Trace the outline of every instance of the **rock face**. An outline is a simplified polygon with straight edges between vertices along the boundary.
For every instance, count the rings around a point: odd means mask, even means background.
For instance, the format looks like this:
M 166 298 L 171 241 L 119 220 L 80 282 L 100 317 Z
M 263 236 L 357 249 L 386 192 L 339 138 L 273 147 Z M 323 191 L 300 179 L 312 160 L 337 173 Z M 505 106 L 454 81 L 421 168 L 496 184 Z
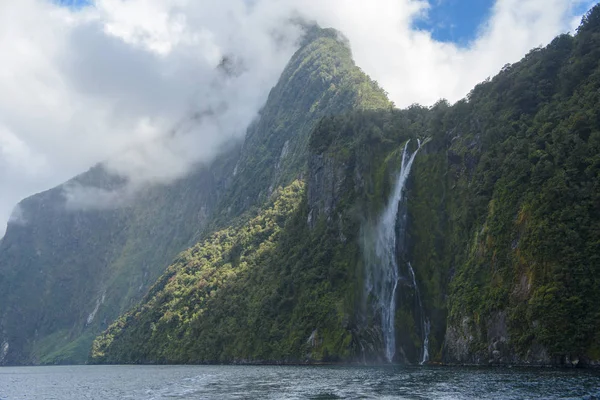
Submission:
M 460 324 L 454 325 L 447 328 L 445 339 L 446 339 L 445 358 L 446 362 L 462 364 L 480 364 L 482 359 L 476 355 L 472 347 L 479 332 L 471 332 L 471 323 L 470 318 L 466 317 L 462 319 Z
M 469 317 L 464 317 L 459 325 L 449 325 L 446 332 L 444 354 L 444 361 L 449 364 L 472 365 L 503 365 L 538 366 L 555 365 L 558 360 L 553 360 L 549 355 L 547 350 L 539 344 L 532 344 L 525 354 L 518 353 L 511 342 L 507 322 L 506 312 L 497 312 L 490 316 L 483 333 Z M 484 341 L 483 337 L 484 331 L 487 337 Z
M 223 211 L 222 220 L 226 226 L 231 216 L 229 212 L 238 213 L 262 204 L 277 187 L 287 185 L 305 173 L 308 161 L 311 132 L 323 117 L 341 115 L 354 111 L 387 108 L 392 107 L 384 92 L 355 65 L 348 44 L 339 32 L 332 29 L 314 29 L 308 31 L 304 44 L 294 55 L 286 67 L 277 85 L 271 90 L 265 107 L 261 110 L 259 119 L 249 127 L 231 188 L 224 200 Z
M 347 175 L 345 170 L 347 166 L 338 164 L 335 159 L 328 155 L 321 154 L 317 155 L 311 155 L 309 161 L 309 177 L 307 197 L 309 210 L 308 221 L 310 227 L 314 228 L 318 220 L 322 218 L 331 222 L 331 215 L 337 207 L 340 198 L 342 194 L 342 188 Z

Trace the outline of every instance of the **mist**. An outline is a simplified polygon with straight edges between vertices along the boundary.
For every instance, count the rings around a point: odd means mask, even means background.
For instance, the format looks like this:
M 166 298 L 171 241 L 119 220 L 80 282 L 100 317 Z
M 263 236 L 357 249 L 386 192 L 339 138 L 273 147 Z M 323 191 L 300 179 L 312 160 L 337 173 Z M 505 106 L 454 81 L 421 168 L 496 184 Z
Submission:
M 4 226 L 15 204 L 24 197 L 60 184 L 101 161 L 111 173 L 124 177 L 131 185 L 124 193 L 94 192 L 95 188 L 70 188 L 64 192 L 71 208 L 118 206 L 136 189 L 150 184 L 166 184 L 187 175 L 196 164 L 210 162 L 230 140 L 241 140 L 296 48 L 303 33 L 300 25 L 290 22 L 301 18 L 340 30 L 350 41 L 357 64 L 381 84 L 399 108 L 416 102 L 429 106 L 442 97 L 454 102 L 467 94 L 474 84 L 497 73 L 504 64 L 517 61 L 531 48 L 548 43 L 556 34 L 572 30 L 580 17 L 573 12 L 582 0 L 497 0 L 488 20 L 480 27 L 477 37 L 466 46 L 434 41 L 429 32 L 414 28 L 414 22 L 427 16 L 430 2 L 418 0 L 381 0 L 369 2 L 354 0 L 291 0 L 287 1 L 265 0 L 196 1 L 186 0 L 95 0 L 92 5 L 74 9 L 46 0 L 22 0 L 0 3 L 0 50 L 4 55 L 0 70 L 0 225 Z
M 27 221 L 24 215 L 24 213 L 22 208 L 18 203 L 13 209 L 10 216 L 8 220 L 8 224 L 19 225 L 21 226 L 26 225 Z

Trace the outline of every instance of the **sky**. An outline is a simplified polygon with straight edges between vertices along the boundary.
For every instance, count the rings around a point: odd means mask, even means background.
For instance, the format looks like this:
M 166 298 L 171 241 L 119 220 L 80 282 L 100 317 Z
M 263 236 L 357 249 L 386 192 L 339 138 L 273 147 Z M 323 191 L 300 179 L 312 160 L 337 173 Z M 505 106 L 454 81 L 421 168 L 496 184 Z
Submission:
M 491 15 L 494 4 L 494 0 L 435 0 L 431 2 L 426 16 L 415 21 L 413 25 L 415 28 L 430 31 L 433 39 L 438 41 L 454 43 L 460 46 L 467 46 L 469 42 L 477 38 L 478 29 Z
M 532 48 L 549 43 L 559 33 L 574 32 L 583 14 L 596 2 L 585 0 L 158 0 L 0 0 L 0 238 L 7 223 L 27 223 L 27 216 L 14 206 L 23 198 L 55 186 L 103 161 L 111 171 L 130 179 L 129 194 L 141 186 L 166 183 L 184 176 L 196 162 L 209 162 L 231 138 L 243 138 L 247 125 L 254 119 L 297 46 L 302 30 L 290 21 L 298 17 L 341 30 L 350 41 L 356 63 L 381 85 L 399 108 L 415 103 L 431 105 L 441 98 L 454 102 L 465 96 L 475 84 L 497 73 L 504 64 L 516 62 Z M 76 187 L 64 195 L 73 207 L 103 207 L 118 202 L 120 194 L 91 192 Z M 225 74 L 218 66 L 225 56 L 238 66 L 235 74 Z

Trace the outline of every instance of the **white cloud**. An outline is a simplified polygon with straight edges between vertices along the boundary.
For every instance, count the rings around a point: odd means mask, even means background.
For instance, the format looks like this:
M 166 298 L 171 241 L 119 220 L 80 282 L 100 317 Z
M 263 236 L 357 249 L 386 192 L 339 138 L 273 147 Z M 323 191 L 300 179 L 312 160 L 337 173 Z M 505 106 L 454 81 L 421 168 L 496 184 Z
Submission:
M 14 208 L 9 218 L 8 222 L 12 224 L 21 225 L 23 225 L 27 223 L 26 219 L 25 219 L 23 211 L 20 205 L 18 203 Z
M 241 135 L 262 104 L 293 51 L 299 31 L 288 19 L 298 15 L 341 30 L 350 40 L 357 63 L 384 87 L 399 107 L 415 103 L 432 104 L 442 96 L 454 102 L 465 95 L 478 82 L 496 73 L 505 63 L 518 61 L 530 48 L 548 43 L 556 34 L 573 29 L 574 11 L 586 3 L 582 0 L 497 0 L 490 18 L 481 28 L 478 37 L 466 47 L 434 41 L 429 33 L 412 29 L 415 19 L 425 17 L 429 4 L 422 0 L 202 0 L 96 0 L 93 6 L 73 11 L 46 0 L 0 1 L 0 228 L 7 221 L 16 201 L 28 195 L 54 186 L 106 159 L 113 170 L 140 182 L 164 182 L 185 174 L 192 162 L 208 160 L 225 141 Z M 244 73 L 227 79 L 215 69 L 223 56 L 233 56 L 244 65 Z M 213 115 L 198 121 L 191 117 L 196 113 L 213 110 Z

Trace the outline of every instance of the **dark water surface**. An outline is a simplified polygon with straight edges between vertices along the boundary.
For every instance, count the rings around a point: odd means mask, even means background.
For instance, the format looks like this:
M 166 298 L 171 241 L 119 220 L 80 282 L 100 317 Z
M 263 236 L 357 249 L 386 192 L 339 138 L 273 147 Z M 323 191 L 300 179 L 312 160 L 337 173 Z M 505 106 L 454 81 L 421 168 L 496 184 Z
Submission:
M 600 399 L 600 372 L 587 370 L 472 368 L 448 367 L 393 367 L 287 366 L 69 366 L 65 367 L 0 367 L 0 400 L 33 399 L 59 399 L 74 400 L 97 399 L 330 399 L 580 399 Z

